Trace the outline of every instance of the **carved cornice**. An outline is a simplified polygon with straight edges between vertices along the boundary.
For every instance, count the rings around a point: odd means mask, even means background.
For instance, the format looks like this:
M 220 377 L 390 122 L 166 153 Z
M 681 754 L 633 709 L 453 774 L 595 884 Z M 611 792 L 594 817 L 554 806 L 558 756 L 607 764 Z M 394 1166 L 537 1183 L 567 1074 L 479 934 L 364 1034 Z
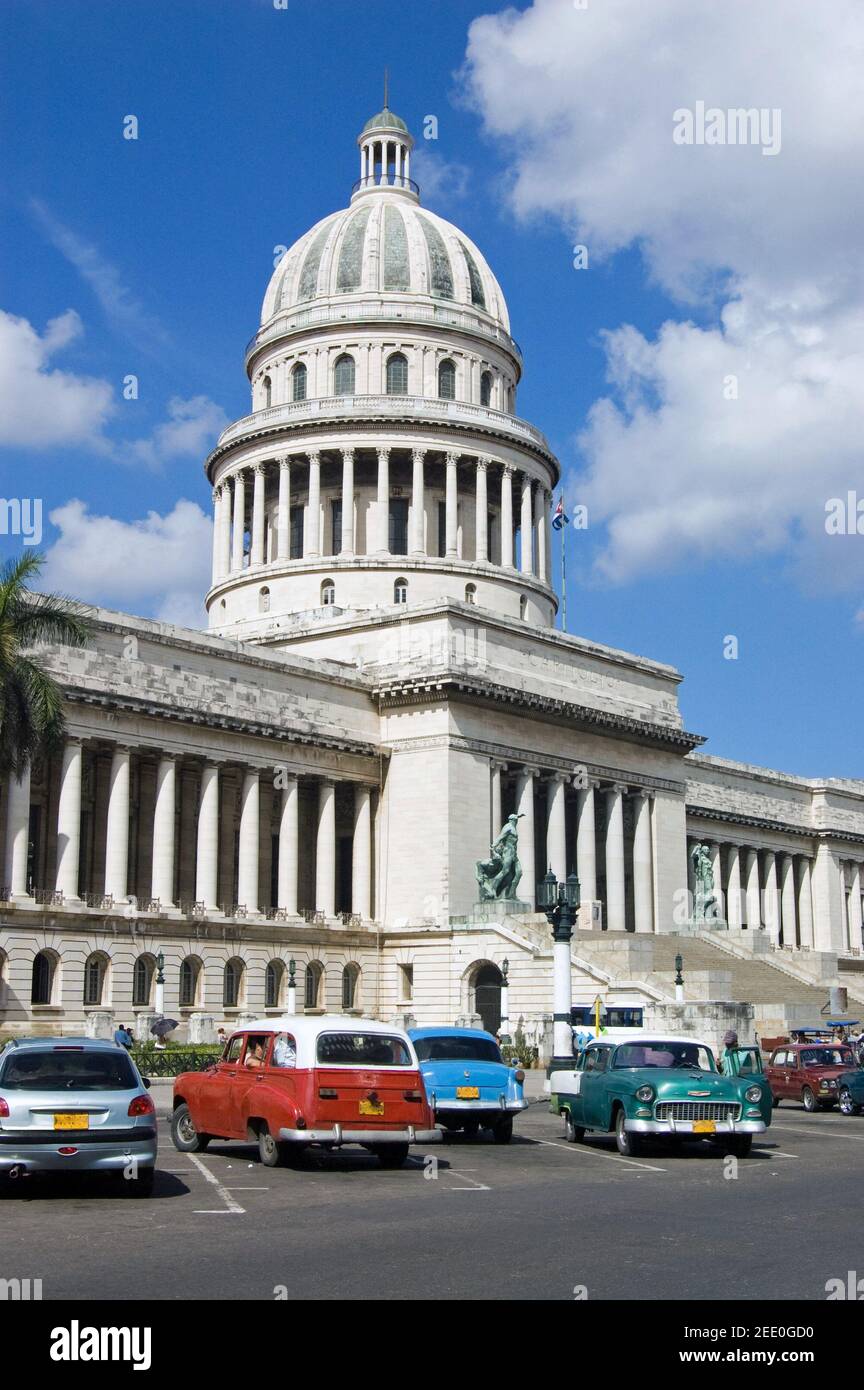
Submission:
M 688 804 L 686 808 L 687 815 L 749 828 L 773 831 L 821 840 L 840 841 L 864 845 L 864 834 L 828 827 L 814 827 L 795 822 L 785 822 L 706 807 Z

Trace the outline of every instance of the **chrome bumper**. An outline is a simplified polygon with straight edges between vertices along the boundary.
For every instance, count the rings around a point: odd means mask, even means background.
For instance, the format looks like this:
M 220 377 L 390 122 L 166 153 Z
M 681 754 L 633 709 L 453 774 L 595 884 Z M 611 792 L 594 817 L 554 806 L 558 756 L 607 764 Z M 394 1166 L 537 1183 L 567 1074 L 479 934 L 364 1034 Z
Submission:
M 19 1144 L 0 1149 L 0 1173 L 8 1173 L 14 1169 L 49 1173 L 78 1172 L 122 1171 L 134 1160 L 142 1167 L 155 1167 L 157 1155 L 157 1143 L 155 1139 L 148 1139 L 121 1146 L 115 1143 L 81 1145 L 74 1154 L 60 1154 L 56 1147 L 41 1143 L 35 1145 Z M 75 1147 L 71 1140 L 68 1147 Z
M 492 1114 L 496 1113 L 517 1113 L 527 1108 L 528 1103 L 523 1100 L 506 1101 L 502 1099 L 498 1102 L 479 1100 L 469 1100 L 450 1099 L 442 1101 L 434 1100 L 434 1108 L 436 1113 L 447 1114 L 453 1112 L 475 1111 Z
M 628 1119 L 624 1126 L 626 1131 L 646 1134 L 669 1135 L 680 1135 L 693 1134 L 698 1121 L 682 1120 Z M 754 1134 L 766 1132 L 767 1126 L 763 1120 L 749 1119 L 740 1121 L 719 1120 L 712 1122 L 716 1128 L 709 1133 L 724 1134 Z M 699 1131 L 700 1138 L 705 1131 Z
M 394 1143 L 425 1144 L 441 1142 L 442 1134 L 440 1129 L 418 1129 L 411 1125 L 399 1130 L 348 1129 L 337 1124 L 327 1129 L 300 1129 L 280 1128 L 279 1133 L 280 1141 L 303 1144 L 320 1143 L 336 1146 L 347 1144 L 375 1145 Z

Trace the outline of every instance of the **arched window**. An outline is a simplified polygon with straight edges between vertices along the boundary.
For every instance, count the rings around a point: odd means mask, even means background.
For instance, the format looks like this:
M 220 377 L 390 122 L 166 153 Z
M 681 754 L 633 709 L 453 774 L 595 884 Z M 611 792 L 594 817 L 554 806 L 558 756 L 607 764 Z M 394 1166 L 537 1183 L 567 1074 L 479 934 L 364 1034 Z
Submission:
M 285 970 L 283 962 L 278 960 L 272 960 L 267 965 L 265 975 L 265 1008 L 278 1008 L 281 1002 L 282 986 Z
M 397 578 L 394 584 L 394 604 L 407 604 L 408 594 L 408 584 L 406 578 Z
M 350 963 L 344 967 L 342 974 L 342 1008 L 346 1011 L 354 1009 L 357 1005 L 357 992 L 360 975 L 360 967 L 355 963 Z
M 147 1007 L 151 1001 L 152 986 L 155 970 L 155 963 L 151 955 L 141 955 L 135 961 L 133 969 L 133 981 L 132 1002 L 134 1007 Z
M 519 606 L 519 614 L 521 619 L 526 618 L 527 606 L 527 596 L 523 595 L 520 595 Z
M 391 395 L 405 395 L 408 391 L 408 366 L 406 357 L 401 353 L 394 353 L 388 359 L 386 365 L 386 394 Z
M 292 386 L 292 400 L 296 402 L 299 401 L 305 401 L 307 397 L 307 369 L 304 363 L 298 363 L 293 369 L 291 374 Z
M 179 981 L 179 1002 L 181 1007 L 191 1008 L 200 1002 L 198 998 L 201 973 L 201 960 L 195 957 L 186 957 L 181 963 Z
M 259 591 L 259 613 L 265 613 L 269 612 L 270 606 L 270 592 L 269 587 L 263 586 Z
M 438 365 L 438 394 L 439 398 L 451 400 L 456 398 L 456 370 L 455 363 L 449 359 L 445 359 Z
M 333 606 L 335 603 L 335 585 L 332 579 L 325 579 L 321 585 L 321 606 Z
M 32 971 L 31 994 L 31 1004 L 38 1005 L 49 1005 L 52 1001 L 52 996 L 56 963 L 54 956 L 48 952 L 41 951 L 34 958 Z
M 481 376 L 480 385 L 480 404 L 489 407 L 491 403 L 492 387 L 493 381 L 491 372 L 484 371 Z
M 320 1006 L 320 1002 L 324 972 L 322 964 L 318 961 L 313 961 L 308 963 L 305 969 L 304 984 L 304 1005 L 306 1009 L 315 1009 Z
M 270 375 L 265 375 L 262 382 L 262 388 L 264 404 L 265 408 L 270 407 L 272 403 L 272 385 Z
M 83 1000 L 84 1006 L 100 1006 L 103 1002 L 103 996 L 107 966 L 107 958 L 101 953 L 92 953 L 85 963 Z
M 348 354 L 342 354 L 337 359 L 334 366 L 334 394 L 338 396 L 342 395 L 355 394 L 355 363 L 353 357 Z
M 234 1008 L 239 1007 L 244 973 L 244 962 L 238 958 L 233 958 L 226 963 L 223 974 L 223 1008 Z
M 476 604 L 476 585 L 473 583 L 467 583 L 465 589 L 465 602 L 472 604 Z

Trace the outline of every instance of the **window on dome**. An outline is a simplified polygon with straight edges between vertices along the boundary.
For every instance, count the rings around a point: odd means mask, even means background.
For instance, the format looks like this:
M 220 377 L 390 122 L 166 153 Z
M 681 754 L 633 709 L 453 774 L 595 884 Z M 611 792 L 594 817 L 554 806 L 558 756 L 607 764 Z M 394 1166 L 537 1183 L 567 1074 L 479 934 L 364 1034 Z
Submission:
M 523 595 L 520 595 L 519 605 L 520 611 L 520 618 L 525 619 L 527 611 L 527 596 Z
M 490 371 L 484 371 L 481 376 L 480 387 L 480 404 L 487 407 L 491 405 L 492 386 L 493 382 L 492 375 Z
M 355 363 L 353 357 L 348 354 L 342 354 L 337 358 L 334 368 L 334 395 L 338 396 L 345 395 L 353 395 L 355 391 Z
M 343 236 L 337 271 L 337 289 L 342 292 L 360 289 L 363 264 L 363 250 L 367 225 L 371 209 L 367 206 L 354 214 Z
M 264 586 L 259 591 L 259 613 L 265 613 L 269 612 L 270 606 L 270 592 L 269 587 Z
M 423 232 L 426 242 L 429 259 L 429 281 L 430 291 L 433 296 L 452 300 L 454 295 L 452 271 L 446 245 L 437 227 L 418 213 L 417 218 Z
M 465 586 L 465 601 L 470 604 L 476 604 L 476 584 L 470 583 Z
M 290 521 L 290 540 L 289 559 L 302 559 L 303 552 L 304 505 L 291 506 Z
M 398 578 L 394 584 L 394 604 L 407 604 L 408 592 L 408 587 L 407 580 L 403 578 Z
M 307 400 L 307 369 L 304 363 L 298 363 L 294 368 L 292 372 L 292 398 L 294 402 Z
M 439 398 L 451 400 L 455 399 L 456 393 L 456 369 L 455 364 L 451 359 L 446 359 L 439 364 L 438 371 L 438 392 Z
M 262 385 L 264 404 L 265 409 L 270 407 L 272 402 L 272 386 L 271 379 L 268 375 L 263 378 Z
M 405 395 L 408 391 L 408 369 L 407 358 L 401 353 L 394 353 L 388 359 L 386 365 L 386 394 L 391 395 Z
M 322 582 L 321 589 L 321 606 L 331 606 L 335 605 L 335 585 L 331 579 L 326 579 Z
M 391 498 L 389 504 L 389 522 L 388 526 L 389 550 L 391 554 L 398 555 L 408 554 L 408 498 Z
M 439 558 L 444 558 L 446 555 L 446 501 L 438 501 L 438 546 L 437 553 Z
M 465 244 L 459 241 L 459 245 L 464 257 L 468 273 L 472 305 L 481 309 L 486 310 L 485 297 L 482 280 L 475 260 Z

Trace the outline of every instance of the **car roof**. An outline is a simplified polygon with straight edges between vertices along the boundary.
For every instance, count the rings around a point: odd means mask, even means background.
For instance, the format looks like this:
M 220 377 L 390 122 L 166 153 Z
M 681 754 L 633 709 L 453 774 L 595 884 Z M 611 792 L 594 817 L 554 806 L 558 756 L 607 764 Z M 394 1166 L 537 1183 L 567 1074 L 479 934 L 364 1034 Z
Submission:
M 431 1037 L 470 1037 L 489 1040 L 497 1043 L 497 1040 L 493 1034 L 485 1030 L 465 1027 L 449 1026 L 442 1025 L 438 1027 L 432 1026 L 426 1026 L 418 1028 L 411 1028 L 407 1029 L 409 1037 L 416 1040 Z
M 361 1016 L 320 1014 L 322 1015 L 277 1015 L 244 1023 L 226 1031 L 232 1036 L 239 1034 L 289 1032 L 296 1036 L 300 1035 L 307 1036 L 330 1030 L 360 1032 L 366 1034 L 375 1033 L 402 1037 L 406 1036 L 404 1028 Z
M 68 1048 L 92 1050 L 127 1050 L 112 1039 L 101 1039 L 85 1037 L 42 1036 L 38 1037 L 20 1037 L 10 1039 L 7 1046 L 24 1049 L 37 1048 Z
M 599 1045 L 613 1046 L 626 1045 L 630 1043 L 645 1044 L 659 1044 L 663 1045 L 689 1043 L 711 1049 L 711 1045 L 703 1039 L 685 1035 L 668 1035 L 645 1030 L 628 1031 L 625 1036 L 610 1038 L 605 1038 L 602 1034 L 594 1038 L 586 1045 L 589 1047 Z

